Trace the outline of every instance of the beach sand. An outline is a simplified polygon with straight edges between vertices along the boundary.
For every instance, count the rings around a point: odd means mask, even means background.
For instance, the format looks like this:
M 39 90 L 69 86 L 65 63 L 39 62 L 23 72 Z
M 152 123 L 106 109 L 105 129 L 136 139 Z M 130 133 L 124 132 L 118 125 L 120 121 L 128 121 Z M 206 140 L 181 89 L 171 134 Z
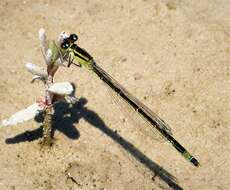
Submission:
M 70 110 L 63 103 L 59 108 L 64 112 L 56 118 L 55 142 L 51 148 L 41 149 L 39 142 L 41 135 L 41 123 L 31 121 L 0 129 L 0 190 L 50 190 L 54 189 L 67 190 L 83 189 L 108 190 L 156 190 L 160 189 L 227 190 L 230 186 L 230 73 L 230 0 L 147 0 L 95 1 L 33 0 L 28 1 L 12 0 L 0 0 L 0 60 L 0 120 L 7 118 L 16 112 L 34 103 L 36 99 L 43 96 L 43 83 L 30 83 L 31 75 L 25 68 L 25 63 L 30 62 L 45 67 L 38 40 L 38 31 L 41 27 L 45 28 L 49 39 L 56 39 L 61 31 L 79 34 L 78 44 L 92 54 L 96 62 L 121 84 L 169 124 L 175 138 L 199 160 L 201 166 L 197 168 L 185 160 L 169 143 L 155 137 L 148 126 L 130 109 L 124 109 L 124 104 L 115 101 L 104 84 L 94 75 L 82 67 L 60 68 L 55 77 L 56 82 L 73 81 L 76 86 L 76 95 L 79 99 L 78 104 Z

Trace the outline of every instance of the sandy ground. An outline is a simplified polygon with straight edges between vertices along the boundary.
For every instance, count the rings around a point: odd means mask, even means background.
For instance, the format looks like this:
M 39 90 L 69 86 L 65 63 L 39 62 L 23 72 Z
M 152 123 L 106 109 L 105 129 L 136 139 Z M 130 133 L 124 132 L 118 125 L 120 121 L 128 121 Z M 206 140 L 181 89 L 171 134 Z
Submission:
M 76 94 L 80 100 L 72 109 L 68 109 L 65 104 L 59 105 L 60 114 L 56 118 L 55 144 L 51 149 L 41 149 L 38 143 L 41 136 L 41 124 L 32 121 L 10 127 L 0 129 L 0 190 L 22 190 L 37 189 L 41 190 L 64 189 L 70 190 L 81 189 L 133 190 L 168 189 L 230 189 L 230 118 L 230 67 L 229 63 L 230 53 L 230 0 L 224 0 L 147 0 L 95 1 L 33 0 L 29 1 L 11 0 L 0 0 L 0 61 L 0 119 L 5 119 L 17 111 L 31 104 L 39 97 L 43 95 L 43 84 L 30 84 L 31 76 L 24 67 L 25 62 L 31 62 L 45 66 L 40 52 L 37 34 L 40 27 L 46 28 L 49 38 L 55 39 L 62 30 L 79 34 L 79 44 L 92 54 L 99 65 L 107 71 L 132 93 L 159 115 L 171 126 L 175 138 L 191 152 L 201 163 L 200 168 L 195 168 L 178 154 L 169 143 L 155 139 L 150 131 L 139 119 L 135 120 L 135 113 L 120 111 L 123 105 L 117 106 L 100 80 L 84 69 L 76 68 L 62 68 L 57 72 L 56 81 L 73 81 L 77 87 Z

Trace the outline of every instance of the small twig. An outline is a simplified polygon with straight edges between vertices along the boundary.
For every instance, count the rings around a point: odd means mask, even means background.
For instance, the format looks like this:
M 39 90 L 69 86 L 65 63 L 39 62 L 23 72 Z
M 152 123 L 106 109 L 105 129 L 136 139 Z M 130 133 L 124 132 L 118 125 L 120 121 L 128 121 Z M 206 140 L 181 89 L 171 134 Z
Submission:
M 69 178 L 71 181 L 79 186 L 83 186 L 81 184 L 76 181 L 76 179 L 74 179 L 74 177 L 70 175 L 72 174 L 68 173 L 70 172 L 66 173 L 67 177 L 67 181 Z

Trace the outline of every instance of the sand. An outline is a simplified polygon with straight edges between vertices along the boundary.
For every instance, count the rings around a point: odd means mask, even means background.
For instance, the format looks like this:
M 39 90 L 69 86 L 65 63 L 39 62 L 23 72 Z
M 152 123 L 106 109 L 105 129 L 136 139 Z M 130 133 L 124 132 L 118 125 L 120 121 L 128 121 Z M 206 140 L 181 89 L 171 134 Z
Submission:
M 31 75 L 25 68 L 25 62 L 31 62 L 45 67 L 39 46 L 38 31 L 41 27 L 46 28 L 49 39 L 55 39 L 62 30 L 79 35 L 79 45 L 91 53 L 98 64 L 171 126 L 174 137 L 192 153 L 202 164 L 197 169 L 188 162 L 167 142 L 157 139 L 149 129 L 131 110 L 123 110 L 123 104 L 117 104 L 99 79 L 84 68 L 61 68 L 56 75 L 55 82 L 74 82 L 76 86 L 76 95 L 80 100 L 72 109 L 63 104 L 58 106 L 59 113 L 55 120 L 55 144 L 50 148 L 41 149 L 39 142 L 42 134 L 39 119 L 0 129 L 0 190 L 25 190 L 29 189 L 48 190 L 102 189 L 112 190 L 143 189 L 147 190 L 154 189 L 210 189 L 229 189 L 230 183 L 230 118 L 230 67 L 229 63 L 230 53 L 230 0 L 149 0 L 93 1 L 33 0 L 29 1 L 9 0 L 0 0 L 0 56 L 1 60 L 0 69 L 0 120 L 7 118 L 17 111 L 30 105 L 43 95 L 43 83 L 30 84 Z

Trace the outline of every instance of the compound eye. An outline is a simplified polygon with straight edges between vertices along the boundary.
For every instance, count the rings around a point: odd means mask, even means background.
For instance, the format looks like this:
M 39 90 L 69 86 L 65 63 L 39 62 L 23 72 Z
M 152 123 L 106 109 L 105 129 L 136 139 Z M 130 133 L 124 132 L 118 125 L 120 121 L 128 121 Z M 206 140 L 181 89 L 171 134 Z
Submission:
M 78 36 L 75 34 L 71 34 L 69 38 L 70 40 L 74 42 L 78 40 Z
M 65 42 L 61 44 L 61 48 L 66 49 L 70 46 L 69 45 L 67 42 Z

